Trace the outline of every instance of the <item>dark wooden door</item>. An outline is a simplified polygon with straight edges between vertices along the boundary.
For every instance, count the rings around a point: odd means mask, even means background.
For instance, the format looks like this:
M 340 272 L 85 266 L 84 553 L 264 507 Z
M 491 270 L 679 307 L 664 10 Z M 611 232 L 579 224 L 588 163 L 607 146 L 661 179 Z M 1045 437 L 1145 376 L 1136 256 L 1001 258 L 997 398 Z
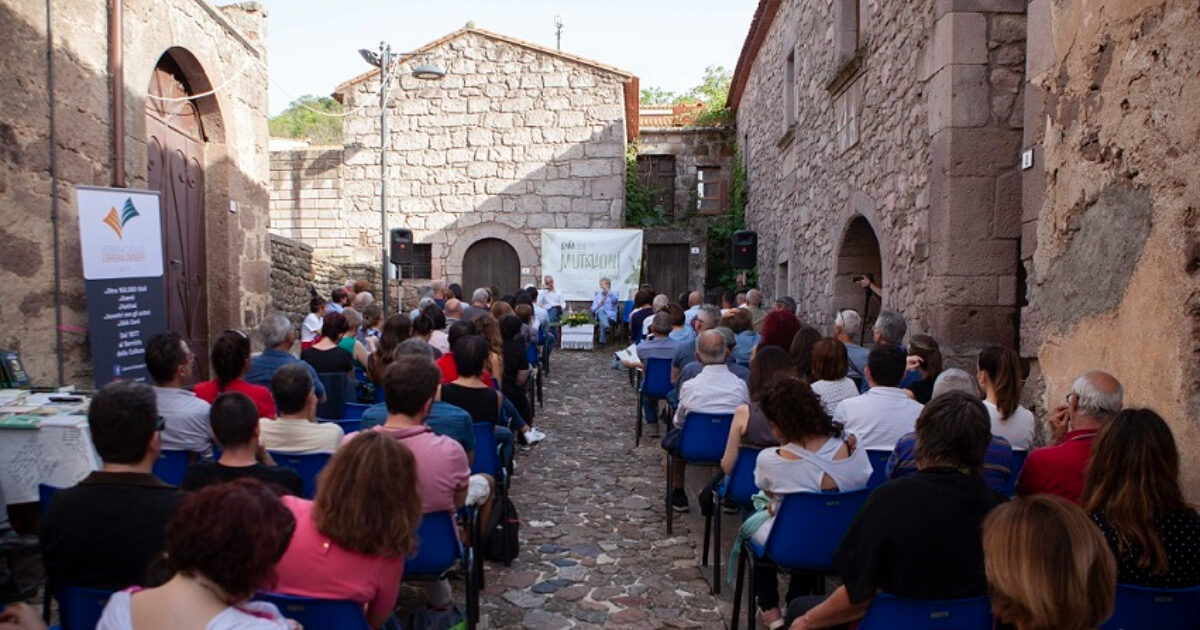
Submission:
M 486 238 L 473 243 L 465 254 L 463 261 L 463 290 L 468 295 L 477 288 L 496 285 L 503 294 L 513 293 L 520 288 L 520 262 L 517 253 L 508 243 L 500 239 Z
M 148 189 L 160 191 L 163 218 L 164 268 L 167 302 L 167 324 L 169 329 L 183 334 L 197 358 L 197 378 L 205 378 L 208 370 L 208 318 L 204 207 L 204 134 L 198 109 L 193 101 L 164 101 L 148 98 L 146 104 Z M 179 98 L 192 93 L 181 70 L 165 55 L 155 70 L 150 87 L 150 94 L 168 98 Z
M 681 293 L 695 289 L 689 286 L 689 244 L 649 244 L 647 248 L 647 254 L 645 268 L 647 280 L 655 292 L 667 295 L 674 302 Z

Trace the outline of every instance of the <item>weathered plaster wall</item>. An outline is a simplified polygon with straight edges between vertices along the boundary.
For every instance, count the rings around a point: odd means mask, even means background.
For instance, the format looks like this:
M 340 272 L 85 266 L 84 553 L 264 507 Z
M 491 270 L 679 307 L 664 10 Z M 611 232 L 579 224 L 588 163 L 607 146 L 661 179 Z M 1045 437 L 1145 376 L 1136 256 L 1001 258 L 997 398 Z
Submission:
M 1061 401 L 1075 375 L 1090 369 L 1107 369 L 1125 384 L 1127 405 L 1153 407 L 1169 421 L 1183 454 L 1184 484 L 1192 500 L 1200 499 L 1200 370 L 1195 347 L 1200 336 L 1197 214 L 1200 189 L 1200 45 L 1200 16 L 1194 4 L 1151 0 L 1088 0 L 1070 3 L 1035 0 L 1030 4 L 1028 118 L 1037 127 L 1027 132 L 1026 144 L 1036 147 L 1035 168 L 1024 173 L 1026 233 L 1037 238 L 1022 251 L 1030 274 L 1029 305 L 1022 313 L 1022 352 L 1035 360 L 1047 407 Z
M 110 101 L 107 72 L 107 2 L 96 0 L 51 3 L 56 88 L 54 93 L 57 145 L 53 150 L 59 177 L 57 189 L 51 183 L 50 111 L 47 74 L 47 4 L 39 0 L 0 0 L 0 110 L 6 113 L 0 124 L 0 238 L 6 245 L 0 252 L 0 319 L 23 323 L 0 334 L 0 346 L 19 350 L 35 384 L 56 383 L 54 241 L 50 199 L 58 199 L 64 381 L 91 386 L 86 314 L 73 186 L 111 184 Z M 267 241 L 267 101 L 265 61 L 265 14 L 256 4 L 248 3 L 217 9 L 200 0 L 126 0 L 124 21 L 126 164 L 129 188 L 146 186 L 145 97 L 156 61 L 170 48 L 185 49 L 213 87 L 240 73 L 240 77 L 202 106 L 209 142 L 206 148 L 206 190 L 209 296 L 238 296 L 208 303 L 210 331 L 255 324 L 266 308 L 270 289 L 270 265 Z

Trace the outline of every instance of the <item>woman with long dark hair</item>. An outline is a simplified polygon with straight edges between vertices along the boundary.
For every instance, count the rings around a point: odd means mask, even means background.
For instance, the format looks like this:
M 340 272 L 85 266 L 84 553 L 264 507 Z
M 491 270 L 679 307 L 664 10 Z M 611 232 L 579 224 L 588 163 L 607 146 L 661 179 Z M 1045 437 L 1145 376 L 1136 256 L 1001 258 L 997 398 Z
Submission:
M 1101 430 L 1093 445 L 1082 498 L 1084 508 L 1103 533 L 1118 561 L 1118 582 L 1156 588 L 1182 588 L 1200 585 L 1200 515 L 1185 501 L 1179 482 L 1179 452 L 1170 428 L 1158 414 L 1148 409 L 1128 409 L 1121 412 Z
M 246 382 L 243 377 L 251 365 L 251 346 L 249 338 L 245 333 L 235 330 L 228 330 L 221 334 L 214 343 L 211 352 L 211 359 L 215 379 L 196 384 L 193 390 L 197 397 L 211 404 L 219 394 L 228 391 L 243 393 L 254 401 L 260 418 L 276 418 L 276 409 L 272 394 L 268 388 Z
M 794 375 L 791 358 L 785 351 L 776 347 L 767 347 L 751 361 L 748 385 L 751 402 L 745 405 L 741 405 L 735 410 L 724 454 L 721 460 L 721 467 L 725 474 L 732 472 L 740 446 L 760 448 L 779 445 L 779 441 L 757 401 L 771 379 Z
M 392 362 L 395 349 L 399 344 L 411 336 L 412 328 L 412 318 L 403 314 L 393 314 L 384 323 L 378 347 L 369 357 L 367 370 L 370 380 L 378 385 L 382 384 L 384 371 Z
M 993 434 L 1007 439 L 1014 451 L 1029 450 L 1032 445 L 1036 422 L 1031 412 L 1019 404 L 1023 383 L 1019 357 L 1013 350 L 996 346 L 988 346 L 981 351 L 978 360 L 978 381 L 981 389 L 985 394 L 984 404 L 990 415 Z
M 933 388 L 937 378 L 943 370 L 943 358 L 938 342 L 932 336 L 924 334 L 915 334 L 910 337 L 908 348 L 909 354 L 910 370 L 914 370 L 921 376 L 920 380 L 905 387 L 916 401 L 926 405 L 932 397 Z
M 808 382 L 812 382 L 811 364 L 814 345 L 822 338 L 821 334 L 814 328 L 810 326 L 802 326 L 800 330 L 794 335 L 788 349 L 796 369 L 796 375 Z

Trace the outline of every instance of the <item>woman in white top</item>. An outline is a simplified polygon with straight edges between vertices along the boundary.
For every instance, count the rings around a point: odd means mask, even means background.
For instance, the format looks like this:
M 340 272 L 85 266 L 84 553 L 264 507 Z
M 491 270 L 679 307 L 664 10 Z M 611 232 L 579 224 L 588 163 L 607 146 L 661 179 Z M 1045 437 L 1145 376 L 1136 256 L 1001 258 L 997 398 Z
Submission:
M 985 394 L 984 403 L 990 414 L 992 435 L 1006 438 L 1014 451 L 1027 451 L 1032 447 L 1036 423 L 1033 414 L 1019 404 L 1023 385 L 1019 357 L 1013 350 L 994 346 L 983 348 L 979 356 L 977 377 L 980 387 Z
M 840 425 L 832 421 L 818 397 L 802 379 L 790 376 L 772 380 L 760 396 L 759 404 L 784 446 L 764 449 L 756 460 L 755 483 L 768 497 L 768 518 L 753 534 L 754 541 L 763 545 L 770 533 L 776 513 L 786 495 L 800 492 L 851 491 L 864 488 L 873 470 L 865 450 L 856 448 L 854 435 L 844 435 Z M 758 566 L 755 574 L 757 603 L 761 622 L 772 630 L 784 625 L 779 606 L 776 568 L 769 566 Z M 823 580 L 793 573 L 789 582 L 787 602 L 798 596 L 823 593 Z
M 211 486 L 185 496 L 167 527 L 165 545 L 166 561 L 175 574 L 161 586 L 143 590 L 132 588 L 115 594 L 109 599 L 96 630 L 277 630 L 287 630 L 296 626 L 282 617 L 276 607 L 267 603 L 249 601 L 259 588 L 271 588 L 275 567 L 287 548 L 295 527 L 295 519 L 272 490 L 256 479 L 246 478 Z
M 327 309 L 327 303 L 325 299 L 314 294 L 309 304 L 310 312 L 304 319 L 301 329 L 301 340 L 302 348 L 307 348 L 317 341 L 320 335 L 323 324 L 323 319 Z
M 813 345 L 810 366 L 812 380 L 811 389 L 818 395 L 827 414 L 831 416 L 839 403 L 843 400 L 859 395 L 859 389 L 847 375 L 849 366 L 848 353 L 844 344 L 836 338 L 826 338 L 818 341 Z

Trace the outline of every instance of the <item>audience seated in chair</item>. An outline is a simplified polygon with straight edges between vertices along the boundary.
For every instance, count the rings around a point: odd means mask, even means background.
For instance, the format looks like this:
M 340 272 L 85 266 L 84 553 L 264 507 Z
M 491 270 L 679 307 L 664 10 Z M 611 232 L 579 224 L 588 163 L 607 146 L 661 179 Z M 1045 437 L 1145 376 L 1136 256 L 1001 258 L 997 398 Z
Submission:
M 353 358 L 356 367 L 364 370 L 369 362 L 369 353 L 364 343 L 358 339 L 358 334 L 362 324 L 362 314 L 354 308 L 346 308 L 341 313 L 346 322 L 346 331 L 338 341 L 338 347 L 350 354 Z
M 838 312 L 834 324 L 834 337 L 843 343 L 847 351 L 849 363 L 849 371 L 848 376 L 854 380 L 863 381 L 863 376 L 867 365 L 869 350 L 858 344 L 862 323 L 862 317 L 858 312 L 852 309 L 846 309 Z
M 706 331 L 712 330 L 719 326 L 721 317 L 719 309 L 711 305 L 698 306 L 696 314 L 685 327 L 689 326 L 694 334 L 689 338 L 680 341 L 672 363 L 672 381 L 678 391 L 681 387 L 679 383 L 682 371 L 686 366 L 697 361 L 696 356 L 696 349 L 698 341 L 698 335 Z
M 252 358 L 250 367 L 244 376 L 245 382 L 269 388 L 271 378 L 276 370 L 284 365 L 296 363 L 306 366 L 316 385 L 316 393 L 319 399 L 323 399 L 325 395 L 324 387 L 318 382 L 316 370 L 291 354 L 291 349 L 295 342 L 295 328 L 287 317 L 279 312 L 267 316 L 260 324 L 258 330 L 263 339 L 265 348 L 262 353 Z
M 1083 489 L 1085 471 L 1091 456 L 1093 441 L 1097 434 L 1122 408 L 1123 388 L 1115 378 L 1105 372 L 1092 371 L 1079 376 L 1073 383 L 1067 398 L 1067 405 L 1057 407 L 1047 422 L 1051 432 L 1050 445 L 1030 452 L 1018 478 L 1017 491 L 1018 495 L 1054 494 L 1079 504 Z
M 1022 391 L 1020 360 L 1016 352 L 1010 349 L 990 345 L 982 350 L 978 358 L 978 381 L 985 395 L 984 403 L 990 414 L 993 435 L 1006 439 L 1014 451 L 1028 451 L 1033 445 L 1036 423 L 1032 413 L 1019 404 Z
M 301 359 L 311 365 L 318 374 L 346 374 L 350 382 L 354 382 L 354 375 L 355 359 L 352 353 L 342 348 L 339 344 L 348 330 L 347 320 L 342 313 L 330 313 L 325 316 L 321 331 L 321 335 L 315 343 L 301 352 Z
M 277 568 L 278 581 L 273 591 L 285 594 L 356 602 L 364 606 L 370 627 L 379 628 L 389 619 L 395 606 L 406 557 L 417 549 L 415 534 L 421 519 L 421 499 L 418 495 L 415 458 L 404 444 L 381 432 L 365 431 L 353 435 L 331 460 L 323 472 L 315 499 L 310 501 L 296 497 L 286 497 L 282 500 L 297 520 L 295 533 Z
M 872 450 L 892 450 L 901 436 L 913 431 L 915 422 L 923 407 L 907 395 L 904 390 L 897 388 L 905 373 L 906 357 L 905 351 L 896 345 L 882 344 L 871 350 L 865 376 L 870 388 L 866 393 L 841 401 L 834 413 L 834 421 L 843 425 L 847 431 L 857 436 L 861 448 Z
M 260 439 L 264 448 L 274 451 L 290 453 L 331 453 L 336 450 L 343 436 L 342 428 L 334 423 L 317 423 L 316 418 L 317 400 L 309 371 L 298 365 L 287 365 L 278 369 L 272 378 L 271 387 L 279 415 L 277 419 L 264 418 L 259 421 Z
M 758 456 L 755 469 L 755 484 L 768 498 L 764 517 L 750 517 L 746 526 L 757 525 L 750 534 L 755 543 L 765 545 L 784 495 L 805 492 L 848 492 L 865 488 L 873 470 L 865 450 L 856 446 L 856 439 L 831 420 L 817 396 L 803 380 L 786 372 L 773 378 L 759 394 L 759 403 L 775 434 L 783 446 L 766 448 Z M 778 587 L 775 567 L 763 563 L 755 566 L 756 598 L 761 621 L 770 629 L 782 627 L 782 613 L 779 608 Z M 824 595 L 824 577 L 792 573 L 787 592 L 788 601 L 803 595 Z M 768 347 L 754 359 L 757 363 L 778 348 Z
M 980 528 L 986 514 L 1002 501 L 999 495 L 988 489 L 979 473 L 990 437 L 988 413 L 979 399 L 954 391 L 937 398 L 924 408 L 916 424 L 919 471 L 914 475 L 888 482 L 876 488 L 840 543 L 833 562 L 844 583 L 827 598 L 801 597 L 789 603 L 790 630 L 836 627 L 861 619 L 877 592 L 917 599 L 952 599 L 981 596 L 987 593 Z
M 236 392 L 227 392 L 219 395 L 213 403 L 210 418 L 212 429 L 221 451 L 220 458 L 215 461 L 207 460 L 193 463 L 188 468 L 183 480 L 182 488 L 190 491 L 244 477 L 252 477 L 293 495 L 302 495 L 302 480 L 296 472 L 288 468 L 276 466 L 259 440 L 259 418 L 256 405 L 247 395 Z
M 96 630 L 172 630 L 181 627 L 181 620 L 211 630 L 287 630 L 290 626 L 273 604 L 250 601 L 257 589 L 272 582 L 276 566 L 287 547 L 296 523 L 292 515 L 272 490 L 255 479 L 241 479 L 211 486 L 190 495 L 183 500 L 167 528 L 164 562 L 172 577 L 160 586 L 143 590 L 130 589 L 117 592 L 110 598 Z
M 650 324 L 650 335 L 636 346 L 636 350 L 639 363 L 628 365 L 628 367 L 643 367 L 649 359 L 673 359 L 680 343 L 670 338 L 671 326 L 671 315 L 666 312 L 659 312 L 654 314 Z M 644 420 L 650 437 L 659 437 L 658 418 L 658 398 L 643 395 L 641 402 L 644 412 Z
M 1116 587 L 1116 563 L 1103 538 L 1079 507 L 1057 496 L 1039 495 L 1016 499 L 995 509 L 983 523 L 983 543 L 993 611 L 1001 620 L 1015 625 L 1018 630 L 1093 630 L 1113 613 Z
M 772 379 L 791 375 L 792 362 L 790 356 L 780 348 L 770 348 L 759 354 L 751 364 L 748 384 L 749 402 L 737 407 L 734 413 L 729 436 L 721 463 L 722 472 L 726 475 L 732 472 L 741 447 L 748 447 L 760 449 L 779 445 L 779 438 L 760 406 L 761 396 Z
M 1012 449 L 1005 438 L 992 435 L 984 459 L 982 474 L 989 488 L 995 491 L 1001 491 L 1009 482 L 1013 473 L 1011 469 Z M 894 479 L 913 474 L 918 470 L 916 455 L 916 432 L 903 435 L 898 441 L 887 463 L 887 478 Z M 933 398 L 952 391 L 957 391 L 979 399 L 976 379 L 962 370 L 953 368 L 941 372 L 935 381 L 931 394 Z
M 807 382 L 812 382 L 811 368 L 814 345 L 822 339 L 821 334 L 814 327 L 803 325 L 796 333 L 791 341 L 788 351 L 793 360 L 796 374 Z
M 167 332 L 154 336 L 147 344 L 145 358 L 148 372 L 154 383 L 158 412 L 165 423 L 161 436 L 163 449 L 191 451 L 207 458 L 212 454 L 212 439 L 208 421 L 210 405 L 192 392 L 184 388 L 192 379 L 196 359 L 187 342 L 177 332 Z
M 523 421 L 527 424 L 531 421 L 532 415 L 526 390 L 527 381 L 531 376 L 531 368 L 527 353 L 527 342 L 522 336 L 522 321 L 516 314 L 508 314 L 501 317 L 499 321 L 502 340 L 502 356 L 503 374 L 501 392 L 512 402 Z
M 394 357 L 394 352 L 397 346 L 411 337 L 412 321 L 408 316 L 401 314 L 394 314 L 385 321 L 378 346 L 368 359 L 367 375 L 370 381 L 378 386 L 383 381 L 383 373 Z
M 88 421 L 93 443 L 103 462 L 101 470 L 91 473 L 76 486 L 56 492 L 42 519 L 40 537 L 44 562 L 50 587 L 75 586 L 118 590 L 140 582 L 149 562 L 162 552 L 166 525 L 184 494 L 153 476 L 151 470 L 161 451 L 161 419 L 157 407 L 155 391 L 151 386 L 133 381 L 117 381 L 102 387 L 89 404 Z
M 732 353 L 733 360 L 741 365 L 750 365 L 750 356 L 759 339 L 758 333 L 753 329 L 752 316 L 748 309 L 736 308 L 722 316 L 722 326 L 728 327 L 735 335 L 735 343 Z
M 733 360 L 732 351 L 736 342 L 735 336 L 731 329 L 720 326 L 712 330 L 721 334 L 725 340 L 727 351 L 725 363 L 730 372 L 747 383 L 749 378 L 749 368 Z M 674 397 L 668 397 L 673 402 L 677 402 L 678 394 L 682 389 L 683 385 L 701 372 L 704 365 L 694 360 L 685 365 L 679 372 L 675 385 Z M 698 317 L 696 321 L 702 319 Z M 693 359 L 695 354 L 693 349 Z
M 302 322 L 301 329 L 301 350 L 309 348 L 320 338 L 325 315 L 331 311 L 327 301 L 314 293 L 309 303 L 309 313 Z
M 738 407 L 749 403 L 749 392 L 745 382 L 730 371 L 726 363 L 728 352 L 725 336 L 714 330 L 707 330 L 698 335 L 696 347 L 696 359 L 704 366 L 700 374 L 683 385 L 679 398 L 679 402 L 673 422 L 674 427 L 662 440 L 663 449 L 672 452 L 677 452 L 680 433 L 689 412 L 719 414 L 733 414 Z M 667 471 L 671 478 L 672 494 L 671 501 L 673 510 L 685 513 L 689 508 L 684 486 L 685 460 L 676 457 L 672 470 Z
M 818 341 L 813 345 L 811 361 L 809 365 L 811 388 L 818 394 L 827 413 L 833 417 L 837 407 L 842 401 L 859 395 L 859 389 L 849 377 L 849 358 L 845 344 L 835 338 L 826 338 Z
M 251 364 L 251 345 L 248 336 L 240 331 L 226 331 L 220 335 L 213 344 L 211 352 L 212 365 L 215 378 L 196 384 L 193 390 L 197 397 L 211 404 L 219 394 L 228 391 L 241 393 L 250 397 L 257 407 L 258 416 L 262 418 L 273 418 L 277 415 L 271 391 L 266 387 L 249 383 L 243 378 Z
M 1148 409 L 1128 409 L 1117 414 L 1095 439 L 1085 479 L 1083 506 L 1103 534 L 1117 561 L 1119 583 L 1161 589 L 1187 588 L 1200 585 L 1200 514 L 1185 501 L 1179 482 L 1179 452 L 1170 428 L 1158 414 Z

